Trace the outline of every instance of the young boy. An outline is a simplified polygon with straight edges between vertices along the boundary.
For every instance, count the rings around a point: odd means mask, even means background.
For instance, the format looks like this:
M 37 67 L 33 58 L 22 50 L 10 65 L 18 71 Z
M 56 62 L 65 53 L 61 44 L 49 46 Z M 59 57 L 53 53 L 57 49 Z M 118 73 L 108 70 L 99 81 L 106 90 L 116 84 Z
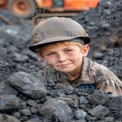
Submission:
M 47 63 L 49 67 L 46 69 L 44 71 L 45 82 L 53 81 L 56 82 L 63 82 L 63 83 L 72 85 L 75 88 L 83 89 L 87 90 L 92 89 L 100 89 L 105 91 L 114 93 L 116 95 L 122 95 L 122 82 L 118 79 L 116 75 L 106 67 L 95 62 L 86 57 L 89 51 L 89 47 L 88 44 L 90 41 L 90 39 L 88 35 L 85 31 L 83 27 L 75 21 L 71 19 L 67 18 L 52 17 L 39 23 L 34 29 L 32 35 L 32 40 L 33 44 L 29 47 L 29 49 L 35 52 L 39 55 L 41 59 Z

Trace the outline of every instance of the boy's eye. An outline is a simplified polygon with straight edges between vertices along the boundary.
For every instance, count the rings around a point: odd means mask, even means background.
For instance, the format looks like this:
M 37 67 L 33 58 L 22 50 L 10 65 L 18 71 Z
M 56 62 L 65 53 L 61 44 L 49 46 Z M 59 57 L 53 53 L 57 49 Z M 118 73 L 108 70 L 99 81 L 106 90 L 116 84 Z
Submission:
M 67 50 L 64 51 L 66 52 L 71 52 L 72 50 L 71 49 L 67 49 Z
M 48 53 L 47 56 L 50 56 L 55 54 L 53 51 L 52 53 Z

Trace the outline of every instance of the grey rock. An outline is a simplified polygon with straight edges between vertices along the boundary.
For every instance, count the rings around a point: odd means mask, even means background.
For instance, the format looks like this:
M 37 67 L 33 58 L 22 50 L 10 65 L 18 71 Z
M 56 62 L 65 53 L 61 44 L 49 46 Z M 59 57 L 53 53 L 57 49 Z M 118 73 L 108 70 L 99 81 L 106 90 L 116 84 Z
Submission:
M 19 49 L 13 45 L 10 45 L 9 49 L 11 53 L 12 51 L 13 55 L 14 53 L 19 51 Z
M 59 121 L 66 122 L 70 122 L 73 116 L 73 114 L 71 108 L 63 101 L 59 99 L 55 99 L 49 98 L 43 105 L 41 109 L 39 110 L 40 114 L 46 117 L 51 117 L 49 118 L 53 117 L 57 117 L 54 119 L 58 119 Z
M 75 103 L 77 107 L 78 105 L 77 106 L 78 102 L 78 97 L 75 95 L 65 95 L 67 96 L 59 97 L 58 98 L 64 101 L 69 105 L 71 106 L 75 106 Z
M 20 121 L 24 122 L 22 121 L 27 121 L 29 119 L 28 116 L 22 116 L 20 119 Z
M 73 87 L 70 85 L 69 84 L 57 83 L 55 88 L 57 89 L 66 90 L 68 89 L 69 91 L 73 91 Z
M 102 59 L 104 55 L 102 54 L 104 53 L 98 52 L 94 52 L 93 57 L 93 58 L 98 59 Z
M 32 107 L 31 106 L 30 111 L 32 114 L 37 114 L 38 113 L 38 109 Z
M 26 102 L 21 102 L 20 105 L 22 109 L 25 109 L 27 106 Z
M 85 119 L 85 118 L 87 114 L 85 111 L 81 110 L 77 110 L 75 113 L 76 120 L 77 119 Z
M 31 114 L 31 113 L 28 109 L 24 109 L 19 111 L 22 115 L 26 116 L 30 116 Z
M 8 83 L 12 86 L 17 89 L 24 94 L 33 99 L 35 99 L 44 98 L 46 95 L 47 90 L 46 89 L 42 83 L 37 78 L 33 76 L 28 73 L 22 72 L 18 72 L 13 74 L 9 77 L 8 78 Z
M 87 114 L 86 116 L 86 120 L 91 121 L 95 121 L 97 118 L 93 116 Z
M 1 46 L 0 47 L 0 55 L 6 55 L 7 53 L 7 49 Z M 0 41 L 0 45 L 3 45 L 1 43 L 1 39 Z
M 82 119 L 73 121 L 71 122 L 88 122 L 86 120 Z
M 97 106 L 91 110 L 89 111 L 88 112 L 92 115 L 98 118 L 101 118 L 106 116 L 106 115 L 110 113 L 109 109 L 107 107 L 100 105 Z
M 10 94 L 17 95 L 18 93 L 18 91 L 13 88 L 9 85 L 4 82 L 0 82 L 0 95 Z
M 88 100 L 83 96 L 82 95 L 79 99 L 79 103 L 82 104 L 87 104 L 88 102 Z
M 21 24 L 21 19 L 18 17 L 17 17 L 11 13 L 3 10 L 1 9 L 0 8 L 0 12 L 2 16 L 7 17 L 7 19 L 11 22 L 16 25 L 17 24 Z M 4 22 L 1 18 L 0 23 L 0 25 L 5 25 L 6 23 L 6 25 L 11 23 Z
M 105 117 L 105 122 L 115 122 L 113 117 Z
M 122 75 L 121 74 L 122 70 L 120 66 L 122 65 L 122 47 L 121 49 L 122 45 L 120 48 L 116 48 L 110 49 L 109 50 L 105 55 L 105 58 L 104 56 L 102 63 L 103 65 L 105 61 L 106 62 L 105 65 L 105 66 L 109 67 L 109 69 L 113 71 L 120 79 L 121 81 L 122 79 Z M 115 38 L 110 37 L 113 39 Z M 120 45 L 119 43 L 116 44 Z M 114 42 L 116 43 L 116 41 Z
M 18 62 L 24 62 L 28 61 L 28 56 L 18 53 L 14 52 L 13 55 L 15 61 Z
M 105 122 L 105 120 L 97 120 L 94 122 Z
M 114 97 L 110 100 L 109 107 L 109 108 L 111 112 L 114 116 L 115 118 L 119 118 L 122 119 L 122 96 L 116 96 L 118 97 Z
M 84 104 L 80 104 L 79 107 L 81 109 L 85 111 L 89 111 L 90 110 L 90 106 L 87 104 L 88 105 Z
M 69 105 L 73 105 L 74 104 L 74 100 L 72 98 L 64 97 L 58 97 L 59 99 L 64 101 Z
M 43 121 L 38 118 L 34 118 L 26 121 L 23 122 L 45 122 Z
M 105 24 L 101 24 L 102 29 L 106 30 L 105 29 L 107 30 L 109 27 L 110 29 L 110 24 L 108 23 L 103 23 Z
M 89 102 L 93 104 L 102 104 L 103 105 L 108 103 L 109 102 L 109 98 L 106 92 L 105 94 L 105 91 L 97 90 L 96 90 L 95 89 L 94 93 L 93 93 L 90 95 L 88 97 Z
M 28 105 L 32 107 L 37 108 L 37 103 L 33 100 L 28 100 L 27 102 L 27 106 Z
M 32 32 L 31 28 L 29 31 L 29 28 L 24 28 L 23 30 L 23 26 L 14 26 L 8 25 L 10 26 L 6 25 L 8 26 L 4 25 L 0 27 L 0 32 L 10 35 L 14 38 L 18 40 L 22 40 L 23 42 L 24 43 L 28 41 L 29 40 L 31 36 L 31 30 Z M 12 39 L 11 41 L 13 41 Z
M 18 109 L 19 109 L 20 103 L 20 99 L 18 98 L 14 95 L 0 95 L 0 111 L 6 111 L 7 110 L 12 111 Z
M 21 117 L 21 114 L 18 112 L 13 112 L 12 115 L 13 116 L 18 119 L 22 118 Z
M 9 60 L 8 60 L 7 56 L 0 55 L 0 84 L 2 84 L 2 82 L 6 82 L 7 77 L 11 75 L 13 73 L 18 71 L 15 65 Z
M 0 122 L 22 122 L 20 121 L 14 117 L 10 116 L 6 114 L 0 114 Z

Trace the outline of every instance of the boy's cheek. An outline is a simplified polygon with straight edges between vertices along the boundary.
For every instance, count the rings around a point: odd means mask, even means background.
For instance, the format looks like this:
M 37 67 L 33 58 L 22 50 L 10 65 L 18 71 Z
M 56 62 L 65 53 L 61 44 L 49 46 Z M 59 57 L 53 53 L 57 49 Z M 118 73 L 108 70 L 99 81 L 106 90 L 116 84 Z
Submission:
M 52 64 L 54 64 L 58 61 L 56 59 L 52 58 L 49 59 L 48 57 L 48 59 L 44 59 L 44 62 L 51 65 Z

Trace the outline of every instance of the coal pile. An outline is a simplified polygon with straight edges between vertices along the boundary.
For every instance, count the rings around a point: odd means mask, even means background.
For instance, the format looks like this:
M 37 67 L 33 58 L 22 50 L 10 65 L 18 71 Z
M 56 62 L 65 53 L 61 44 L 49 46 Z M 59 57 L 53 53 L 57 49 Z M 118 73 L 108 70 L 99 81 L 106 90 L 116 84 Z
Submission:
M 14 25 L 21 24 L 21 19 L 15 16 L 11 13 L 9 13 L 1 9 L 0 10 L 0 25 L 6 24 L 9 25 L 10 24 Z
M 119 77 L 122 81 L 121 74 L 122 70 L 121 69 L 122 62 L 121 61 L 122 54 L 121 50 L 122 46 L 122 25 L 121 20 L 122 22 L 122 1 L 120 0 L 119 0 L 115 2 L 114 0 L 108 1 L 103 0 L 99 3 L 101 4 L 95 9 L 87 11 L 82 13 L 76 17 L 73 17 L 73 19 L 80 23 L 86 30 L 91 38 L 90 50 L 89 57 L 96 61 L 105 65 L 108 67 L 119 76 Z M 111 57 L 108 53 L 112 52 Z M 104 61 L 102 60 L 105 59 Z M 113 51 L 115 50 L 115 52 Z M 118 62 L 119 60 L 119 64 Z M 113 49 L 114 47 L 114 50 Z M 120 55 L 117 55 L 118 54 Z M 111 60 L 108 60 L 109 59 Z M 112 64 L 114 65 L 111 65 Z
M 96 51 L 108 50 L 105 48 L 110 48 L 117 47 L 117 48 L 122 46 L 121 34 L 122 30 L 122 22 L 121 24 L 122 17 L 122 12 L 121 14 L 122 8 L 122 4 L 121 0 L 119 0 L 116 2 L 113 1 L 115 0 L 108 1 L 102 0 L 99 6 L 95 9 L 87 11 L 82 13 L 76 17 L 73 17 L 73 19 L 80 23 L 86 29 L 90 36 L 92 40 L 91 45 L 91 51 L 92 49 L 94 53 L 94 46 L 96 50 L 97 48 L 98 50 Z
M 55 83 L 49 84 L 44 82 L 40 74 L 45 66 L 47 65 L 41 61 L 35 54 L 28 50 L 28 46 L 30 42 L 31 38 L 31 33 L 32 29 L 29 21 L 21 20 L 9 13 L 4 11 L 0 10 L 0 14 L 10 21 L 6 21 L 6 19 L 0 19 L 0 122 L 122 122 L 122 96 L 116 96 L 110 93 L 105 93 L 104 91 L 96 90 L 94 91 L 90 90 L 88 91 L 75 89 L 71 86 L 67 86 L 63 84 L 59 83 Z M 72 18 L 82 24 L 92 38 L 91 49 L 89 55 L 92 59 L 110 68 L 114 72 L 116 73 L 118 77 L 122 80 L 122 42 L 121 38 L 122 34 L 121 17 L 115 21 L 103 22 L 99 23 L 94 20 L 97 15 L 97 18 L 101 11 L 99 10 L 92 10 L 85 12 L 78 16 Z M 119 5 L 121 1 L 119 0 L 116 2 L 104 1 L 103 9 L 106 14 L 111 15 L 111 8 Z M 114 11 L 121 11 L 121 7 L 116 7 L 120 10 L 114 9 Z

